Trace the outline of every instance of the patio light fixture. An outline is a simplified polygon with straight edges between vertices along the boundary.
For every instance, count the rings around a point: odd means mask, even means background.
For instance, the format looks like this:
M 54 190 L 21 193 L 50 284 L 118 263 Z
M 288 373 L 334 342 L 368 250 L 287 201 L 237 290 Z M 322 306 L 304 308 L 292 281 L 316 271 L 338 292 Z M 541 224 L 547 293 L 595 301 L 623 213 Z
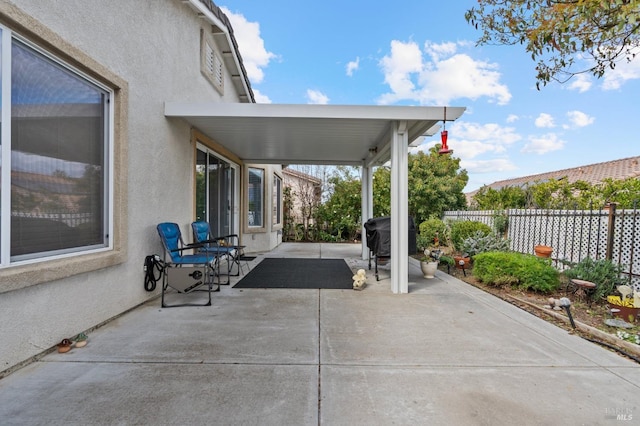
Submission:
M 446 129 L 446 107 L 445 105 L 444 110 L 443 130 L 441 133 L 441 140 L 442 144 L 441 149 L 437 152 L 441 155 L 447 154 L 451 154 L 454 150 L 449 149 L 447 143 L 448 133 Z

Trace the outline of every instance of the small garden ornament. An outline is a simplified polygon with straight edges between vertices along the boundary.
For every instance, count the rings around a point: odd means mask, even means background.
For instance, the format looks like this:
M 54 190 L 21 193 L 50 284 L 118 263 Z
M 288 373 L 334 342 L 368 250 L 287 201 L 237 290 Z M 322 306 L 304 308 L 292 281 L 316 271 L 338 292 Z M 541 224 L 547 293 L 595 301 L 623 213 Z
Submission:
M 81 333 L 79 334 L 73 338 L 75 348 L 79 348 L 84 347 L 88 342 L 88 337 L 85 333 Z
M 366 285 L 366 271 L 363 269 L 359 269 L 356 274 L 352 276 L 353 282 L 353 289 L 356 290 L 362 290 Z
M 635 322 L 640 315 L 640 294 L 631 287 L 626 285 L 620 285 L 615 288 L 621 296 L 613 295 L 607 296 L 607 302 L 612 306 L 611 311 L 613 315 L 621 318 L 631 323 Z

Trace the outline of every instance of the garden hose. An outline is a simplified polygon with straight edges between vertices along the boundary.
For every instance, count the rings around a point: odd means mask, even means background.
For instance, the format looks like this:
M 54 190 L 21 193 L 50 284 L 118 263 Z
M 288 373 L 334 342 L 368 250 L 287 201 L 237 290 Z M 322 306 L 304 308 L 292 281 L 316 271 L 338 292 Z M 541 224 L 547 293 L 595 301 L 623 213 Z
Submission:
M 150 292 L 155 290 L 157 283 L 162 277 L 164 273 L 165 268 L 165 264 L 160 258 L 157 254 L 151 255 L 145 257 L 144 269 L 145 273 L 144 287 L 146 291 Z

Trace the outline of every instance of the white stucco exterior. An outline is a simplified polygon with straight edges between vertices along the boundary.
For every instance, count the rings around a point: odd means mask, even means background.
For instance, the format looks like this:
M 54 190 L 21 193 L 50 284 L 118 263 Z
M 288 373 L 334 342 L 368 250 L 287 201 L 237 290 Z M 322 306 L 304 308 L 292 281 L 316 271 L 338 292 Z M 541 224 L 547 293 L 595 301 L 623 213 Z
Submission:
M 115 90 L 116 111 L 115 138 L 117 142 L 115 157 L 114 248 L 112 252 L 0 269 L 0 320 L 2 327 L 0 351 L 1 371 L 5 371 L 54 346 L 63 339 L 96 326 L 144 302 L 159 292 L 149 293 L 143 289 L 143 263 L 146 255 L 163 252 L 155 227 L 160 221 L 178 222 L 187 241 L 191 241 L 190 222 L 194 220 L 194 168 L 196 144 L 191 125 L 183 120 L 165 118 L 164 103 L 172 100 L 235 103 L 245 101 L 239 94 L 230 72 L 224 72 L 224 94 L 220 93 L 202 74 L 200 68 L 200 31 L 212 32 L 211 23 L 199 16 L 190 3 L 174 0 L 137 1 L 125 0 L 68 0 L 62 1 L 16 0 L 12 2 L 1 0 L 0 5 L 0 23 L 110 86 Z M 242 222 L 238 230 L 248 251 L 267 251 L 282 242 L 278 229 L 272 229 L 270 192 L 273 173 L 280 171 L 280 166 L 262 165 L 266 172 L 265 229 L 248 233 Z M 241 164 L 239 199 L 243 200 L 244 164 L 230 152 L 223 151 Z M 240 223 L 246 213 L 240 201 L 239 213 Z M 206 140 L 213 149 L 216 141 Z

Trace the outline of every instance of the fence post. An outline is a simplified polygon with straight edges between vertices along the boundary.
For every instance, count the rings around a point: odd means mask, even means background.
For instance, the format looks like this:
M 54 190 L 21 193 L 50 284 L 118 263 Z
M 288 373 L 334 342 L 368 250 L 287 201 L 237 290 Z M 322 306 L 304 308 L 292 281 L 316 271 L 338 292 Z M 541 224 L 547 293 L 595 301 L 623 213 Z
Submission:
M 606 254 L 606 260 L 612 260 L 612 256 L 614 240 L 615 226 L 616 202 L 612 202 L 608 204 L 608 212 L 609 210 L 608 219 L 607 239 Z

